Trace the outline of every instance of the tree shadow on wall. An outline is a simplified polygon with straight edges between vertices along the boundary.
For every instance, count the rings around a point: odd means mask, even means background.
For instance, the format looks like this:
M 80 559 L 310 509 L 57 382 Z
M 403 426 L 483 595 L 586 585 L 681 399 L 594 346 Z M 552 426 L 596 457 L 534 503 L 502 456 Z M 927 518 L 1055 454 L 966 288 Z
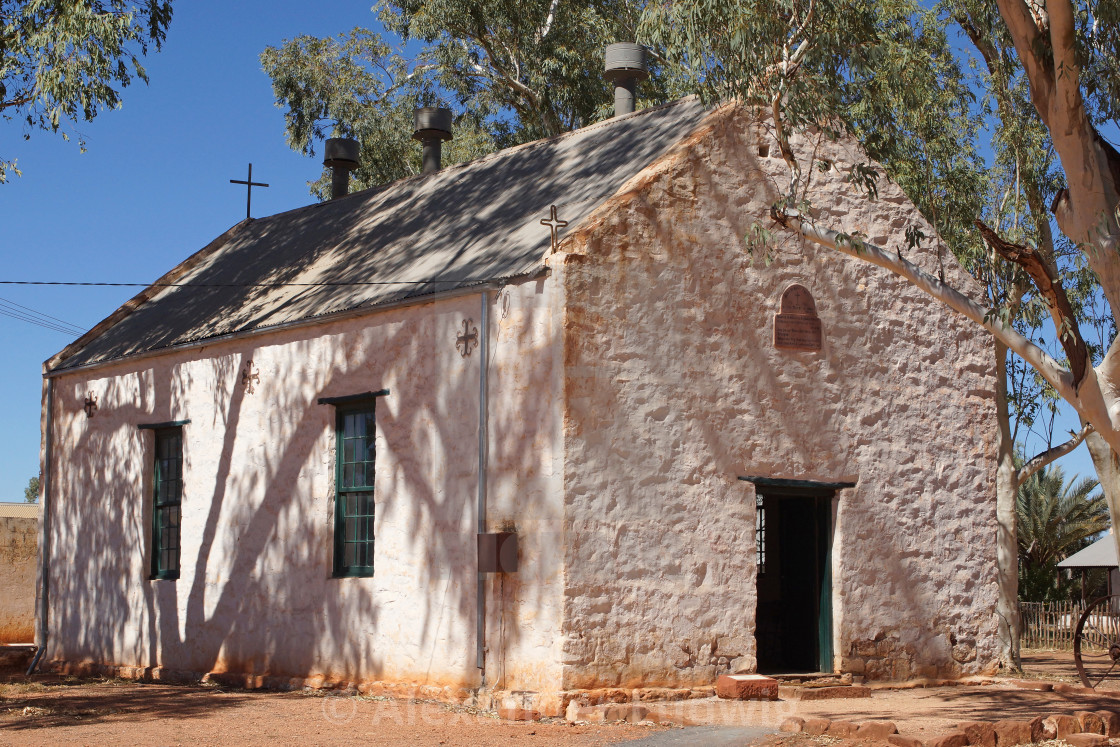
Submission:
M 59 385 L 56 427 L 74 446 L 56 452 L 50 655 L 55 659 L 165 668 L 190 672 L 228 672 L 347 681 L 376 680 L 400 670 L 385 645 L 401 632 L 385 628 L 386 586 L 403 573 L 418 602 L 414 617 L 391 613 L 392 623 L 405 631 L 401 642 L 429 653 L 414 678 L 470 684 L 478 678 L 472 654 L 460 661 L 439 648 L 449 635 L 473 640 L 475 605 L 475 493 L 477 458 L 477 430 L 478 360 L 439 352 L 454 345 L 459 313 L 438 315 L 432 306 L 356 324 L 327 347 L 317 344 L 322 328 L 289 333 L 282 359 L 263 342 L 183 355 L 169 371 L 146 367 L 137 374 L 87 380 L 99 394 L 102 409 L 91 419 L 81 409 L 87 381 Z M 333 464 L 335 409 L 316 400 L 386 388 L 392 392 L 377 403 L 378 464 L 397 464 L 395 472 L 378 476 L 376 533 L 382 537 L 388 524 L 405 527 L 408 555 L 422 560 L 417 567 L 398 567 L 379 555 L 373 580 L 332 579 L 333 489 L 325 484 L 311 488 L 302 473 Z M 184 471 L 182 576 L 176 581 L 150 580 L 152 432 L 137 430 L 136 424 L 190 419 L 184 430 Z M 506 440 L 530 445 L 539 435 L 533 418 L 500 424 Z M 250 393 L 240 377 L 250 359 L 259 368 L 260 381 Z M 452 308 L 476 314 L 477 298 Z M 395 351 L 392 360 L 382 360 L 380 351 Z M 540 603 L 528 594 L 519 603 Z

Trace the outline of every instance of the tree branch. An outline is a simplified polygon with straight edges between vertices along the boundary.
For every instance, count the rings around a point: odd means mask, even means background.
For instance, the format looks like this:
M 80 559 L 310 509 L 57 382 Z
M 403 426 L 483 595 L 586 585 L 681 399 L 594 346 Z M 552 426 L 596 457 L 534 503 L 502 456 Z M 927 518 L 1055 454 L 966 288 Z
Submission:
M 1048 0 L 1047 9 L 1050 20 L 1050 34 L 1053 57 L 1053 67 L 1052 72 L 1058 101 L 1052 101 L 1051 106 L 1060 105 L 1063 111 L 1064 117 L 1076 122 L 1085 119 L 1084 105 L 1080 89 L 1080 77 L 1081 67 L 1077 60 L 1076 27 L 1073 8 L 1069 0 Z
M 1053 267 L 1035 250 L 1024 245 L 1007 242 L 981 220 L 973 221 L 987 244 L 1002 257 L 1022 268 L 1030 277 L 1041 294 L 1051 313 L 1060 342 L 1068 358 L 1075 390 L 1080 387 L 1088 370 L 1089 357 L 1086 345 L 1082 337 L 1076 317 L 1068 297 Z
M 957 290 L 895 253 L 856 238 L 827 229 L 817 227 L 812 221 L 791 208 L 782 209 L 776 206 L 771 211 L 772 218 L 780 224 L 796 231 L 804 237 L 815 243 L 870 262 L 905 278 L 918 288 L 984 328 L 1037 370 L 1042 377 L 1053 386 L 1059 395 L 1071 402 L 1077 400 L 1077 393 L 1072 386 L 1071 375 L 1045 351 L 1010 326 L 1006 327 L 991 318 L 988 311 Z
M 800 177 L 800 168 L 788 139 L 788 135 L 781 114 L 781 104 L 782 94 L 780 90 L 774 95 L 771 105 L 776 136 L 780 152 L 791 174 L 788 196 L 791 201 L 795 196 Z
M 559 3 L 559 0 L 552 0 L 550 4 L 547 16 L 544 25 L 540 30 L 538 34 L 538 41 L 543 40 L 550 32 L 554 19 L 555 12 Z
M 998 7 L 1010 34 L 1021 62 L 1029 80 L 1032 100 L 1044 122 L 1049 125 L 1050 102 L 1052 97 L 1054 81 L 1054 72 L 1052 66 L 1039 53 L 1049 46 L 1049 40 L 1042 32 L 1032 12 L 1024 0 L 997 0 Z
M 995 47 L 991 42 L 987 33 L 980 30 L 970 17 L 958 15 L 955 19 L 957 23 L 965 32 L 983 59 L 990 75 L 995 76 L 998 69 L 998 53 Z
M 33 93 L 31 93 L 6 101 L 0 100 L 0 110 L 11 107 L 18 107 L 33 102 L 37 96 Z
M 788 55 L 789 43 L 784 48 L 784 59 L 777 71 L 783 77 L 772 98 L 771 105 L 776 134 L 780 152 L 790 171 L 791 177 L 789 192 L 790 200 L 795 197 L 798 184 L 800 180 L 801 170 L 791 147 L 781 114 L 781 104 L 786 88 L 786 80 L 796 72 L 811 46 L 809 39 L 804 39 L 792 55 Z M 797 30 L 791 40 L 801 33 L 812 16 L 815 3 L 810 6 L 808 15 L 801 27 Z
M 1078 433 L 1072 435 L 1070 439 L 1063 443 L 1045 450 L 1026 462 L 1017 472 L 1017 481 L 1021 483 L 1052 462 L 1076 449 L 1081 443 L 1094 429 L 1091 424 L 1086 423 Z

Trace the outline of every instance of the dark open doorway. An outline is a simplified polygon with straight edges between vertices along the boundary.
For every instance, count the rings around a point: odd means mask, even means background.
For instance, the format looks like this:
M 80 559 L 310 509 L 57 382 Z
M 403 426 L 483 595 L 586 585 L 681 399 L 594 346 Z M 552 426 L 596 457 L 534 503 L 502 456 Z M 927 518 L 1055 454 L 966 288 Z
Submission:
M 832 511 L 835 489 L 846 485 L 756 479 L 756 503 L 759 512 L 757 557 L 758 563 L 756 624 L 757 672 L 770 674 L 789 673 L 829 672 L 833 670 L 832 636 L 831 583 Z

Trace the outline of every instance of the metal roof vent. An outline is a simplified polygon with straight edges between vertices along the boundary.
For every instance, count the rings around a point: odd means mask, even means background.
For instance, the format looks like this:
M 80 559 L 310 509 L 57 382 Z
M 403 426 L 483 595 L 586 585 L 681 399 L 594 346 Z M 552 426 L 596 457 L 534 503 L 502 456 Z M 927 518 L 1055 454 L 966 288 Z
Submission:
M 358 168 L 360 147 L 358 141 L 350 138 L 330 138 L 325 141 L 325 156 L 323 164 L 332 168 L 331 200 L 348 195 L 349 172 Z
M 423 147 L 423 173 L 429 173 L 437 171 L 441 168 L 441 157 L 442 141 L 453 139 L 452 132 L 452 113 L 450 109 L 435 107 L 416 108 L 414 115 L 415 131 L 412 138 L 421 142 Z
M 632 113 L 635 109 L 635 94 L 637 83 L 648 78 L 647 53 L 641 44 L 624 42 L 609 45 L 605 52 L 604 77 L 615 85 L 615 116 Z

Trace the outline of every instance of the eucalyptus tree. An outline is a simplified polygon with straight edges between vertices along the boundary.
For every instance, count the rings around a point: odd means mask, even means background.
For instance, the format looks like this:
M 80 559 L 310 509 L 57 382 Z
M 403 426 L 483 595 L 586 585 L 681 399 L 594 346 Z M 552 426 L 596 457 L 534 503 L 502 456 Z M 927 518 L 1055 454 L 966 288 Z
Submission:
M 412 140 L 414 107 L 439 103 L 423 71 L 411 73 L 408 62 L 375 32 L 359 28 L 333 38 L 301 36 L 286 41 L 279 47 L 267 47 L 260 57 L 265 72 L 270 76 L 278 104 L 288 108 L 285 115 L 287 143 L 295 150 L 314 156 L 316 143 L 324 137 L 343 136 L 356 138 L 361 145 L 360 166 L 351 176 L 357 190 L 420 173 L 422 167 L 417 146 Z M 468 113 L 457 118 L 454 139 L 444 147 L 444 161 L 459 162 L 493 151 L 497 147 L 490 132 L 483 128 L 479 118 Z M 329 198 L 330 178 L 326 173 L 310 186 L 319 199 Z
M 447 105 L 457 112 L 454 139 L 445 146 L 445 162 L 465 161 L 501 148 L 573 130 L 609 116 L 611 95 L 602 75 L 603 49 L 612 42 L 634 40 L 641 5 L 630 0 L 491 0 L 487 2 L 394 0 L 373 7 L 388 34 L 358 28 L 333 38 L 298 37 L 266 49 L 261 56 L 263 67 L 271 78 L 279 107 L 286 108 L 286 132 L 291 148 L 312 155 L 317 140 L 330 135 L 354 136 L 362 143 L 362 163 L 355 176 L 359 186 L 371 186 L 420 172 L 419 152 L 411 141 L 413 108 L 418 105 Z M 638 92 L 643 103 L 660 102 L 683 93 L 682 80 L 655 58 L 651 78 Z M 312 189 L 324 198 L 322 179 Z
M 997 503 L 1001 631 L 1009 664 L 1017 660 L 1015 495 L 1020 481 L 1087 437 L 1114 516 L 1120 508 L 1120 476 L 1114 450 L 1120 446 L 1120 399 L 1110 383 L 1116 374 L 1114 299 L 1120 296 L 1120 259 L 1116 254 L 1116 155 L 1096 128 L 1115 116 L 1118 24 L 1115 0 L 1073 6 L 1070 1 L 1002 0 L 995 5 L 977 0 L 948 0 L 933 8 L 905 0 L 874 2 L 851 0 L 674 0 L 649 6 L 642 26 L 643 38 L 660 47 L 710 99 L 738 99 L 769 111 L 790 178 L 770 217 L 809 240 L 886 267 L 961 313 L 994 336 L 1001 443 Z M 937 229 L 939 236 L 927 237 L 913 226 L 901 229 L 892 247 L 880 247 L 813 220 L 804 157 L 790 146 L 790 132 L 809 129 L 852 131 Z M 1061 396 L 1083 419 L 1082 431 L 1019 467 L 1013 461 L 1012 417 L 1033 419 L 1038 402 L 1023 394 Z M 943 273 L 925 273 L 906 255 L 950 249 L 985 289 L 979 300 L 947 283 Z M 877 174 L 869 164 L 853 164 L 849 179 L 874 197 Z M 962 65 L 949 34 L 955 31 L 971 48 L 979 69 L 974 73 Z M 1051 321 L 1062 353 L 1049 352 L 1035 335 L 1042 321 Z M 1095 350 L 1080 332 L 1085 318 L 1104 333 Z M 990 163 L 980 155 L 986 142 L 994 153 Z M 1027 388 L 1008 393 L 1008 379 Z
M 92 121 L 103 109 L 120 107 L 120 90 L 136 78 L 148 82 L 147 74 L 139 59 L 152 47 L 160 49 L 172 16 L 171 0 L 0 0 L 0 118 L 23 121 L 25 140 L 36 130 L 58 132 L 65 121 Z M 7 172 L 20 173 L 14 162 L 0 158 L 0 183 L 6 182 Z M 81 149 L 86 145 L 79 135 Z M 70 139 L 64 129 L 61 136 Z

